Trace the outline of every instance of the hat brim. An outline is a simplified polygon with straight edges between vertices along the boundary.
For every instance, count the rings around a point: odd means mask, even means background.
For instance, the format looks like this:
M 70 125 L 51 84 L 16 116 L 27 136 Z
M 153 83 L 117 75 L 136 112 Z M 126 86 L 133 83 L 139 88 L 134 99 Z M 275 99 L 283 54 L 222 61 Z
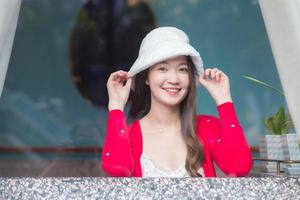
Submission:
M 139 56 L 132 66 L 128 73 L 131 77 L 135 76 L 135 75 L 144 70 L 158 63 L 168 59 L 184 55 L 186 56 L 190 56 L 197 70 L 198 74 L 202 73 L 204 71 L 203 67 L 203 63 L 201 58 L 198 52 L 190 45 L 182 42 L 167 41 L 162 44 L 157 45 L 152 51 L 150 54 L 147 54 L 147 57 L 143 56 Z

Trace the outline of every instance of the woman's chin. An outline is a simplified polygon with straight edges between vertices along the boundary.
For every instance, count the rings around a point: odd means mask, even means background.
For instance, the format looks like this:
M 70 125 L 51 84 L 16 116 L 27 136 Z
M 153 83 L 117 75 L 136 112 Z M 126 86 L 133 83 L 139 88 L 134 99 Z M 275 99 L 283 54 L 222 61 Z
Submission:
M 184 98 L 175 98 L 177 99 L 173 98 L 165 98 L 162 103 L 168 106 L 169 106 L 173 107 L 178 106 L 180 105 L 183 99 Z

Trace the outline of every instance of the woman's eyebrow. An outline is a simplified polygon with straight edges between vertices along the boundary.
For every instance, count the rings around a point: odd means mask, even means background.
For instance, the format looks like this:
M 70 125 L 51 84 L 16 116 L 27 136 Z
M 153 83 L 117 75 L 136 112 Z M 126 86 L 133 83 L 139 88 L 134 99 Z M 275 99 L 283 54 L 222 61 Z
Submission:
M 187 65 L 187 62 L 185 61 L 180 62 L 177 66 L 186 65 Z M 166 61 L 162 61 L 157 64 L 168 64 L 170 63 Z
M 166 61 L 162 61 L 157 64 L 170 64 Z
M 182 62 L 177 65 L 178 67 L 183 65 L 187 65 L 187 63 L 188 62 L 184 61 Z

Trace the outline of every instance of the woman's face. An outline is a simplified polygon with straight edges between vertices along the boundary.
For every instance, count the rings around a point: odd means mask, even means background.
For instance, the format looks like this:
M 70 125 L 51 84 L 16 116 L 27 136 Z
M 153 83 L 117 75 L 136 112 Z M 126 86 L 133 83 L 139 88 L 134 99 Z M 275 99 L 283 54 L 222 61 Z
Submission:
M 186 56 L 181 56 L 169 59 L 154 65 L 149 69 L 148 78 L 146 81 L 146 84 L 149 85 L 151 93 L 151 103 L 157 103 L 172 106 L 179 105 L 186 96 L 188 92 L 190 83 L 189 78 L 189 71 Z

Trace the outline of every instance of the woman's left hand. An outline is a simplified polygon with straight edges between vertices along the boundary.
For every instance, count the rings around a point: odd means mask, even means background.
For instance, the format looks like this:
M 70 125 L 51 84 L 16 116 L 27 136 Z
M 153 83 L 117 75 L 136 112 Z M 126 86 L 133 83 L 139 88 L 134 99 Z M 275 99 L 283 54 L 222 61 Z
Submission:
M 232 102 L 229 79 L 226 74 L 217 68 L 208 68 L 199 76 L 199 80 L 200 84 L 204 86 L 212 97 L 216 102 L 217 105 L 221 105 L 223 103 L 228 102 Z

